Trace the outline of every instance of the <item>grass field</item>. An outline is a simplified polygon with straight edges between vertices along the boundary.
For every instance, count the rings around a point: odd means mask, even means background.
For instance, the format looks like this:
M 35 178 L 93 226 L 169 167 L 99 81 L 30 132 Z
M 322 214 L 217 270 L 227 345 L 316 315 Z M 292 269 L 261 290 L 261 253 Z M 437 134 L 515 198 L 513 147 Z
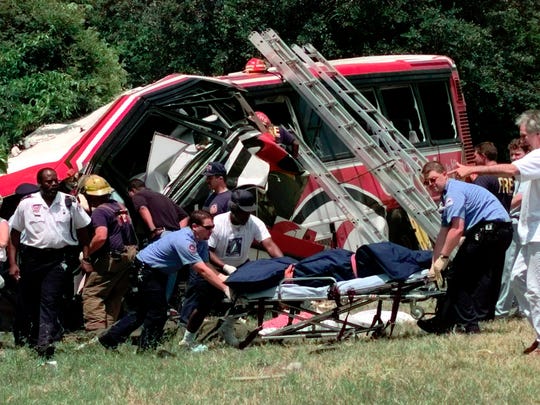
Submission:
M 427 403 L 531 404 L 540 402 L 540 388 L 535 376 L 540 373 L 540 357 L 522 356 L 521 351 L 533 341 L 535 335 L 525 320 L 514 319 L 496 321 L 482 325 L 483 334 L 469 336 L 454 334 L 443 336 L 427 336 L 413 324 L 399 325 L 391 338 L 371 339 L 364 337 L 332 344 L 295 340 L 282 344 L 269 343 L 253 345 L 242 351 L 225 346 L 220 342 L 210 342 L 210 351 L 202 353 L 185 352 L 177 345 L 179 335 L 170 339 L 163 345 L 173 356 L 161 356 L 157 353 L 136 354 L 134 345 L 125 344 L 116 352 L 106 351 L 99 346 L 90 346 L 81 351 L 74 351 L 79 342 L 72 338 L 58 345 L 56 358 L 57 366 L 41 366 L 31 350 L 13 348 L 11 335 L 1 335 L 3 346 L 0 356 L 0 403 L 7 404 L 264 404 Z

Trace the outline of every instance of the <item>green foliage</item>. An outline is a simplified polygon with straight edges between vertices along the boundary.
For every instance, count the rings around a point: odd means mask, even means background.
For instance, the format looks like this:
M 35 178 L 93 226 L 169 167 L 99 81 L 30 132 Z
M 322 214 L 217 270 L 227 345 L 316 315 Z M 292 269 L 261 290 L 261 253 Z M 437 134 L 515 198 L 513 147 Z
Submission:
M 0 130 L 11 142 L 42 123 L 65 120 L 82 115 L 102 104 L 119 91 L 126 79 L 129 87 L 146 84 L 174 72 L 209 75 L 218 75 L 243 69 L 245 62 L 258 53 L 248 40 L 250 31 L 274 28 L 287 43 L 312 43 L 328 58 L 405 53 L 446 54 L 456 61 L 464 86 L 473 136 L 476 142 L 491 138 L 503 146 L 515 134 L 514 117 L 524 110 L 540 107 L 540 61 L 540 11 L 536 0 L 454 1 L 419 0 L 278 0 L 271 2 L 248 0 L 80 0 L 76 3 L 59 0 L 7 0 L 0 4 L 0 113 L 11 118 L 0 124 Z M 118 57 L 128 76 L 120 67 Z
M 96 31 L 85 26 L 85 8 L 72 3 L 46 0 L 9 0 L 0 5 L 0 115 L 8 118 L 0 122 L 0 132 L 2 136 L 0 160 L 5 159 L 7 150 L 23 136 L 43 124 L 77 118 L 101 106 L 121 91 L 126 72 L 119 66 L 117 55 L 100 38 Z

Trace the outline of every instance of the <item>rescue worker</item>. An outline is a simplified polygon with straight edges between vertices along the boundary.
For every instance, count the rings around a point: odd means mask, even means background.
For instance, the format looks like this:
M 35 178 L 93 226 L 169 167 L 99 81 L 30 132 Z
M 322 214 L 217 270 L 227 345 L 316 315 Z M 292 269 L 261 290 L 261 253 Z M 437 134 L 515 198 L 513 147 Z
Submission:
M 464 241 L 458 249 L 447 277 L 448 285 L 446 296 L 440 300 L 435 317 L 428 320 L 418 320 L 418 327 L 429 333 L 446 333 L 453 330 L 466 333 L 479 333 L 478 303 L 474 295 L 483 276 L 504 261 L 504 256 L 512 238 L 512 227 L 508 213 L 495 196 L 482 187 L 449 178 L 442 164 L 436 161 L 432 161 L 425 164 L 422 170 L 425 185 L 433 199 L 439 202 L 442 218 L 442 225 L 436 240 L 430 274 L 436 277 L 448 266 L 450 256 L 464 236 Z
M 203 205 L 203 209 L 209 212 L 214 216 L 229 211 L 229 202 L 231 198 L 231 191 L 227 188 L 226 177 L 227 173 L 224 165 L 219 162 L 210 162 L 203 173 L 205 177 L 206 182 L 212 193 L 208 196 Z
M 215 229 L 208 242 L 210 249 L 210 259 L 212 264 L 227 274 L 234 272 L 237 267 L 248 261 L 249 249 L 254 241 L 260 242 L 271 257 L 282 257 L 283 253 L 272 239 L 266 225 L 258 218 L 252 214 L 257 208 L 255 197 L 248 190 L 238 189 L 233 191 L 230 204 L 230 212 L 224 213 L 214 217 Z M 181 311 L 181 322 L 186 323 L 186 331 L 180 344 L 184 346 L 192 346 L 198 330 L 211 309 L 217 306 L 224 298 L 222 293 L 197 274 L 191 271 L 185 302 Z M 226 319 L 220 330 L 221 335 L 227 343 L 233 346 L 237 346 L 238 342 L 233 333 L 233 320 Z
M 121 311 L 123 298 L 129 288 L 129 271 L 137 252 L 137 243 L 134 229 L 128 212 L 125 206 L 110 197 L 114 190 L 105 179 L 93 173 L 84 180 L 82 191 L 90 206 L 93 231 L 93 236 L 90 241 L 87 256 L 82 258 L 81 263 L 82 269 L 87 273 L 82 295 L 83 313 L 86 331 L 97 331 L 105 329 L 113 325 L 117 321 Z
M 88 256 L 88 236 L 86 228 L 90 223 L 90 218 L 74 197 L 58 191 L 59 184 L 57 174 L 51 167 L 38 170 L 37 176 L 40 192 L 31 194 L 21 200 L 10 220 L 11 226 L 11 244 L 9 252 L 10 275 L 19 281 L 19 294 L 24 313 L 30 323 L 30 331 L 27 337 L 29 343 L 34 346 L 39 355 L 50 359 L 54 354 L 54 341 L 59 339 L 62 334 L 59 317 L 62 294 L 67 277 L 71 277 L 71 273 L 67 271 L 66 261 L 74 248 L 81 243 L 84 256 Z
M 269 134 L 272 135 L 274 141 L 278 144 L 282 145 L 295 159 L 298 155 L 299 148 L 299 144 L 294 135 L 282 125 L 278 126 L 274 125 L 266 114 L 260 111 L 256 111 L 255 114 L 262 123 Z
M 167 276 L 183 265 L 188 265 L 211 285 L 230 297 L 229 290 L 216 271 L 207 265 L 209 258 L 207 241 L 214 227 L 212 216 L 207 211 L 197 210 L 192 213 L 189 218 L 189 226 L 167 234 L 157 241 L 149 245 L 138 253 L 136 257 L 136 265 L 138 269 L 140 282 L 138 287 L 140 296 L 139 305 L 137 310 L 128 314 L 113 325 L 111 329 L 97 340 L 104 346 L 111 349 L 126 341 L 130 334 L 142 324 L 143 328 L 139 342 L 139 348 L 143 350 L 156 348 L 163 333 L 163 328 L 167 319 L 167 307 L 166 292 Z
M 128 182 L 128 193 L 132 200 L 135 209 L 139 214 L 147 228 L 148 232 L 148 238 L 150 242 L 157 240 L 163 232 L 179 230 L 182 227 L 187 225 L 188 219 L 188 215 L 184 209 L 179 206 L 168 197 L 146 187 L 145 183 L 139 179 L 134 179 Z

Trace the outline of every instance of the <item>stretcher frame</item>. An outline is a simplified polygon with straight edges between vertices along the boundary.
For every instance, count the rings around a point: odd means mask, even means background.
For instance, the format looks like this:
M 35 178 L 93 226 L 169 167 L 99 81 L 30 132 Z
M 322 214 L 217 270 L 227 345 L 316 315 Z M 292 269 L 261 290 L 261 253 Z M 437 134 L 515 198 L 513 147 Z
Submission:
M 339 292 L 338 284 L 333 277 L 319 277 L 284 279 L 276 288 L 277 299 L 264 296 L 253 298 L 243 295 L 235 298 L 226 316 L 238 319 L 250 316 L 256 316 L 257 325 L 238 346 L 241 350 L 257 339 L 264 341 L 282 341 L 290 339 L 319 339 L 339 341 L 363 334 L 376 338 L 386 335 L 391 336 L 394 329 L 398 312 L 401 304 L 406 303 L 410 305 L 411 316 L 415 319 L 420 319 L 427 313 L 417 303 L 433 298 L 437 298 L 444 294 L 430 278 L 424 277 L 403 281 L 391 281 L 373 289 L 348 290 L 345 294 Z M 312 301 L 323 301 L 323 299 L 308 294 L 291 298 L 285 297 L 284 289 L 292 283 L 296 283 L 316 280 L 330 283 L 326 299 L 335 302 L 335 307 L 319 313 L 308 304 Z M 358 309 L 374 302 L 378 303 L 370 326 L 351 321 L 348 316 Z M 286 325 L 268 333 L 260 334 L 265 320 L 269 313 L 273 316 L 286 315 L 288 320 Z M 384 301 L 391 301 L 391 314 L 389 321 L 383 322 L 381 315 Z M 302 313 L 308 313 L 311 317 L 305 317 Z

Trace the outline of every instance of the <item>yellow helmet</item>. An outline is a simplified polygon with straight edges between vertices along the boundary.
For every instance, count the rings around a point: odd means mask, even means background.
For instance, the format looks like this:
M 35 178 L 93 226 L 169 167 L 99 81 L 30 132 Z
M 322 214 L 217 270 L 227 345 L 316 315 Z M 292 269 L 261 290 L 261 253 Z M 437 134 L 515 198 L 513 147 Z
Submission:
M 87 177 L 84 182 L 83 188 L 83 192 L 88 195 L 95 196 L 102 196 L 111 194 L 114 190 L 105 179 L 98 175 L 92 174 Z

